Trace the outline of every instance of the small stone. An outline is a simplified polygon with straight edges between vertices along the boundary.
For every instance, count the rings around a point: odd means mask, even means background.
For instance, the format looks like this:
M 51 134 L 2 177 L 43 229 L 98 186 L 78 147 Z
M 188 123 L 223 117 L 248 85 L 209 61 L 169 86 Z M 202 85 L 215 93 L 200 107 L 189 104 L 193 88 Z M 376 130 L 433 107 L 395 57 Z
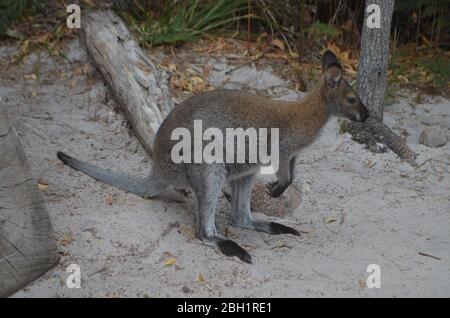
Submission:
M 228 68 L 224 68 L 224 66 L 214 64 L 212 72 L 208 75 L 208 81 L 211 85 L 228 89 L 240 89 L 244 88 L 248 90 L 266 90 L 271 88 L 282 87 L 286 86 L 286 81 L 275 75 L 270 67 L 267 67 L 261 70 L 257 69 L 255 65 L 247 66 L 236 69 L 228 75 L 225 70 L 231 70 Z
M 95 120 L 106 123 L 110 123 L 112 118 L 114 115 L 114 113 L 109 110 L 105 107 L 105 108 L 98 109 L 95 114 Z
M 253 185 L 251 199 L 251 211 L 256 212 L 263 213 L 269 216 L 281 217 L 282 218 L 293 214 L 299 206 L 301 202 L 301 192 L 292 185 L 290 185 L 280 197 L 276 198 L 271 197 L 268 193 L 266 186 L 270 179 L 265 176 L 259 174 L 255 179 Z M 231 189 L 226 185 L 224 192 L 226 197 L 229 202 L 231 201 Z
M 258 176 L 255 180 L 252 192 L 251 205 L 252 211 L 263 213 L 270 216 L 280 217 L 282 218 L 288 215 L 292 215 L 299 206 L 301 202 L 301 192 L 292 185 L 290 185 L 280 197 L 274 198 L 269 195 L 266 188 L 267 180 L 261 176 Z
M 447 131 L 443 128 L 439 126 L 433 126 L 435 127 L 430 127 L 425 129 L 421 134 L 419 138 L 421 144 L 423 144 L 429 147 L 435 148 L 443 146 L 447 143 L 448 140 Z
M 182 292 L 187 294 L 192 293 L 194 292 L 188 287 L 187 286 L 183 286 L 181 290 L 182 290 Z

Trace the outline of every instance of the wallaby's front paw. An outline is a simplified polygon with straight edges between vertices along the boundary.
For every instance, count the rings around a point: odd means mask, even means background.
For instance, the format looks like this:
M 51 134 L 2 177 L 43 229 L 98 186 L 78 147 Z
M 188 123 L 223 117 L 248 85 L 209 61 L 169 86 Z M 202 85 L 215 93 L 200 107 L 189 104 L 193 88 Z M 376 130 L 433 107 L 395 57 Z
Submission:
M 282 185 L 279 181 L 272 181 L 267 184 L 266 187 L 270 196 L 274 198 L 279 197 L 286 189 L 289 185 L 289 184 Z
M 244 249 L 235 242 L 231 240 L 225 239 L 217 242 L 217 245 L 219 249 L 224 255 L 229 256 L 235 256 L 247 263 L 252 264 L 251 255 Z

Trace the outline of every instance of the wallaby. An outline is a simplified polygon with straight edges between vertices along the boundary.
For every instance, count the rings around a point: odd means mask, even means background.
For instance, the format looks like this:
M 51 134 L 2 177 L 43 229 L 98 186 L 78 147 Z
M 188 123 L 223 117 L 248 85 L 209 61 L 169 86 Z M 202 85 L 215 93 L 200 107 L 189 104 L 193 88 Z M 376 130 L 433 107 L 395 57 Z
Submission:
M 322 57 L 323 73 L 317 84 L 304 99 L 298 102 L 289 102 L 271 99 L 245 92 L 233 90 L 218 90 L 195 95 L 173 108 L 158 130 L 153 147 L 153 164 L 151 174 L 146 178 L 136 178 L 114 173 L 75 159 L 61 152 L 57 154 L 59 159 L 66 164 L 98 180 L 143 197 L 153 198 L 169 186 L 189 188 L 194 192 L 197 202 L 197 213 L 196 234 L 198 238 L 215 246 L 226 256 L 236 256 L 247 263 L 251 263 L 251 256 L 235 242 L 217 233 L 215 222 L 216 205 L 223 186 L 227 181 L 231 187 L 231 221 L 233 226 L 276 234 L 287 234 L 300 235 L 296 229 L 273 222 L 253 219 L 250 210 L 250 199 L 252 182 L 261 165 L 248 163 L 233 164 L 225 163 L 174 163 L 171 157 L 171 152 L 175 142 L 171 138 L 172 130 L 181 127 L 193 130 L 193 120 L 202 120 L 204 127 L 214 127 L 223 130 L 229 127 L 275 127 L 279 128 L 279 168 L 276 174 L 277 180 L 267 185 L 268 193 L 274 197 L 280 196 L 293 181 L 296 156 L 302 148 L 311 143 L 332 114 L 340 115 L 356 121 L 365 121 L 369 115 L 367 110 L 356 93 L 342 76 L 342 69 L 335 54 L 327 50 Z

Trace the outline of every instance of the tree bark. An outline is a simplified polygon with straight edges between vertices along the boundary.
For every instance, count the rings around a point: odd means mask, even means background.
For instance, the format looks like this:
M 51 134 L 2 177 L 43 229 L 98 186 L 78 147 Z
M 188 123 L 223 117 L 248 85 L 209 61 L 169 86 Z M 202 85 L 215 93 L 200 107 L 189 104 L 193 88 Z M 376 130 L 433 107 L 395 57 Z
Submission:
M 149 60 L 133 38 L 123 21 L 109 9 L 105 11 L 94 11 L 89 13 L 83 18 L 83 36 L 86 47 L 94 63 L 100 71 L 116 98 L 119 102 L 137 136 L 147 153 L 152 157 L 152 147 L 154 138 L 159 127 L 165 117 L 173 106 L 165 75 L 157 69 L 153 63 Z
M 2 110 L 0 104 L 0 297 L 6 297 L 19 290 L 36 278 L 46 272 L 56 264 L 58 260 L 56 242 L 48 213 L 42 196 L 37 187 L 37 183 L 33 176 L 16 132 L 10 123 L 6 115 Z
M 408 146 L 406 142 L 385 125 L 373 117 L 371 117 L 364 123 L 344 121 L 341 128 L 345 132 L 350 133 L 355 141 L 366 144 L 369 150 L 376 153 L 386 151 L 384 145 L 388 146 L 391 149 L 404 160 L 414 167 L 419 167 L 415 160 L 416 155 Z
M 369 13 L 365 9 L 365 14 L 362 33 L 361 48 L 361 52 L 359 62 L 357 80 L 357 89 L 361 99 L 368 108 L 371 115 L 381 122 L 383 121 L 383 113 L 384 103 L 387 86 L 387 75 L 389 55 L 389 43 L 392 17 L 394 6 L 394 0 L 366 0 L 366 7 L 371 4 L 376 4 L 380 6 L 381 12 L 381 28 L 369 28 L 367 24 Z
M 361 50 L 358 69 L 357 82 L 357 88 L 359 96 L 370 112 L 370 118 L 364 123 L 344 122 L 342 126 L 343 131 L 352 134 L 354 140 L 360 143 L 365 143 L 370 151 L 375 152 L 385 151 L 384 144 L 391 149 L 404 160 L 414 167 L 419 167 L 415 160 L 416 155 L 408 146 L 405 140 L 400 137 L 383 124 L 383 119 L 384 103 L 387 86 L 387 75 L 389 55 L 389 43 L 392 17 L 394 6 L 394 0 L 367 0 L 361 41 Z M 380 28 L 370 28 L 367 23 L 369 16 L 372 12 L 367 13 L 367 7 L 371 4 L 377 4 L 380 8 Z

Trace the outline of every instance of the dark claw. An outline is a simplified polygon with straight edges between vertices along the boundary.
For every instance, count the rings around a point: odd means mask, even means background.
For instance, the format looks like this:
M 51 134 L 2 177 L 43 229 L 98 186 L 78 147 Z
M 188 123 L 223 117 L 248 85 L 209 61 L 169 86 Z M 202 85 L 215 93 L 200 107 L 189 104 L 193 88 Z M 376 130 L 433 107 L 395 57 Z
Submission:
M 220 250 L 224 255 L 229 256 L 235 256 L 247 263 L 252 264 L 252 262 L 250 254 L 244 249 L 235 242 L 231 240 L 222 240 L 217 242 L 217 244 Z
M 277 235 L 282 234 L 292 234 L 296 236 L 300 236 L 300 233 L 296 230 L 295 229 L 278 223 L 272 222 L 270 222 L 270 228 L 271 234 Z
M 266 184 L 266 188 L 270 196 L 271 194 L 271 197 L 274 190 L 277 186 L 278 185 L 278 181 L 276 180 L 277 181 L 272 181 Z
M 275 187 L 277 185 L 278 181 L 272 181 L 266 184 L 266 186 L 267 190 L 271 191 L 271 189 Z
M 288 186 L 288 184 L 284 186 L 280 185 L 281 184 L 277 181 L 272 181 L 274 182 L 269 182 L 266 186 L 267 189 L 270 196 L 274 198 L 278 197 L 285 191 Z

